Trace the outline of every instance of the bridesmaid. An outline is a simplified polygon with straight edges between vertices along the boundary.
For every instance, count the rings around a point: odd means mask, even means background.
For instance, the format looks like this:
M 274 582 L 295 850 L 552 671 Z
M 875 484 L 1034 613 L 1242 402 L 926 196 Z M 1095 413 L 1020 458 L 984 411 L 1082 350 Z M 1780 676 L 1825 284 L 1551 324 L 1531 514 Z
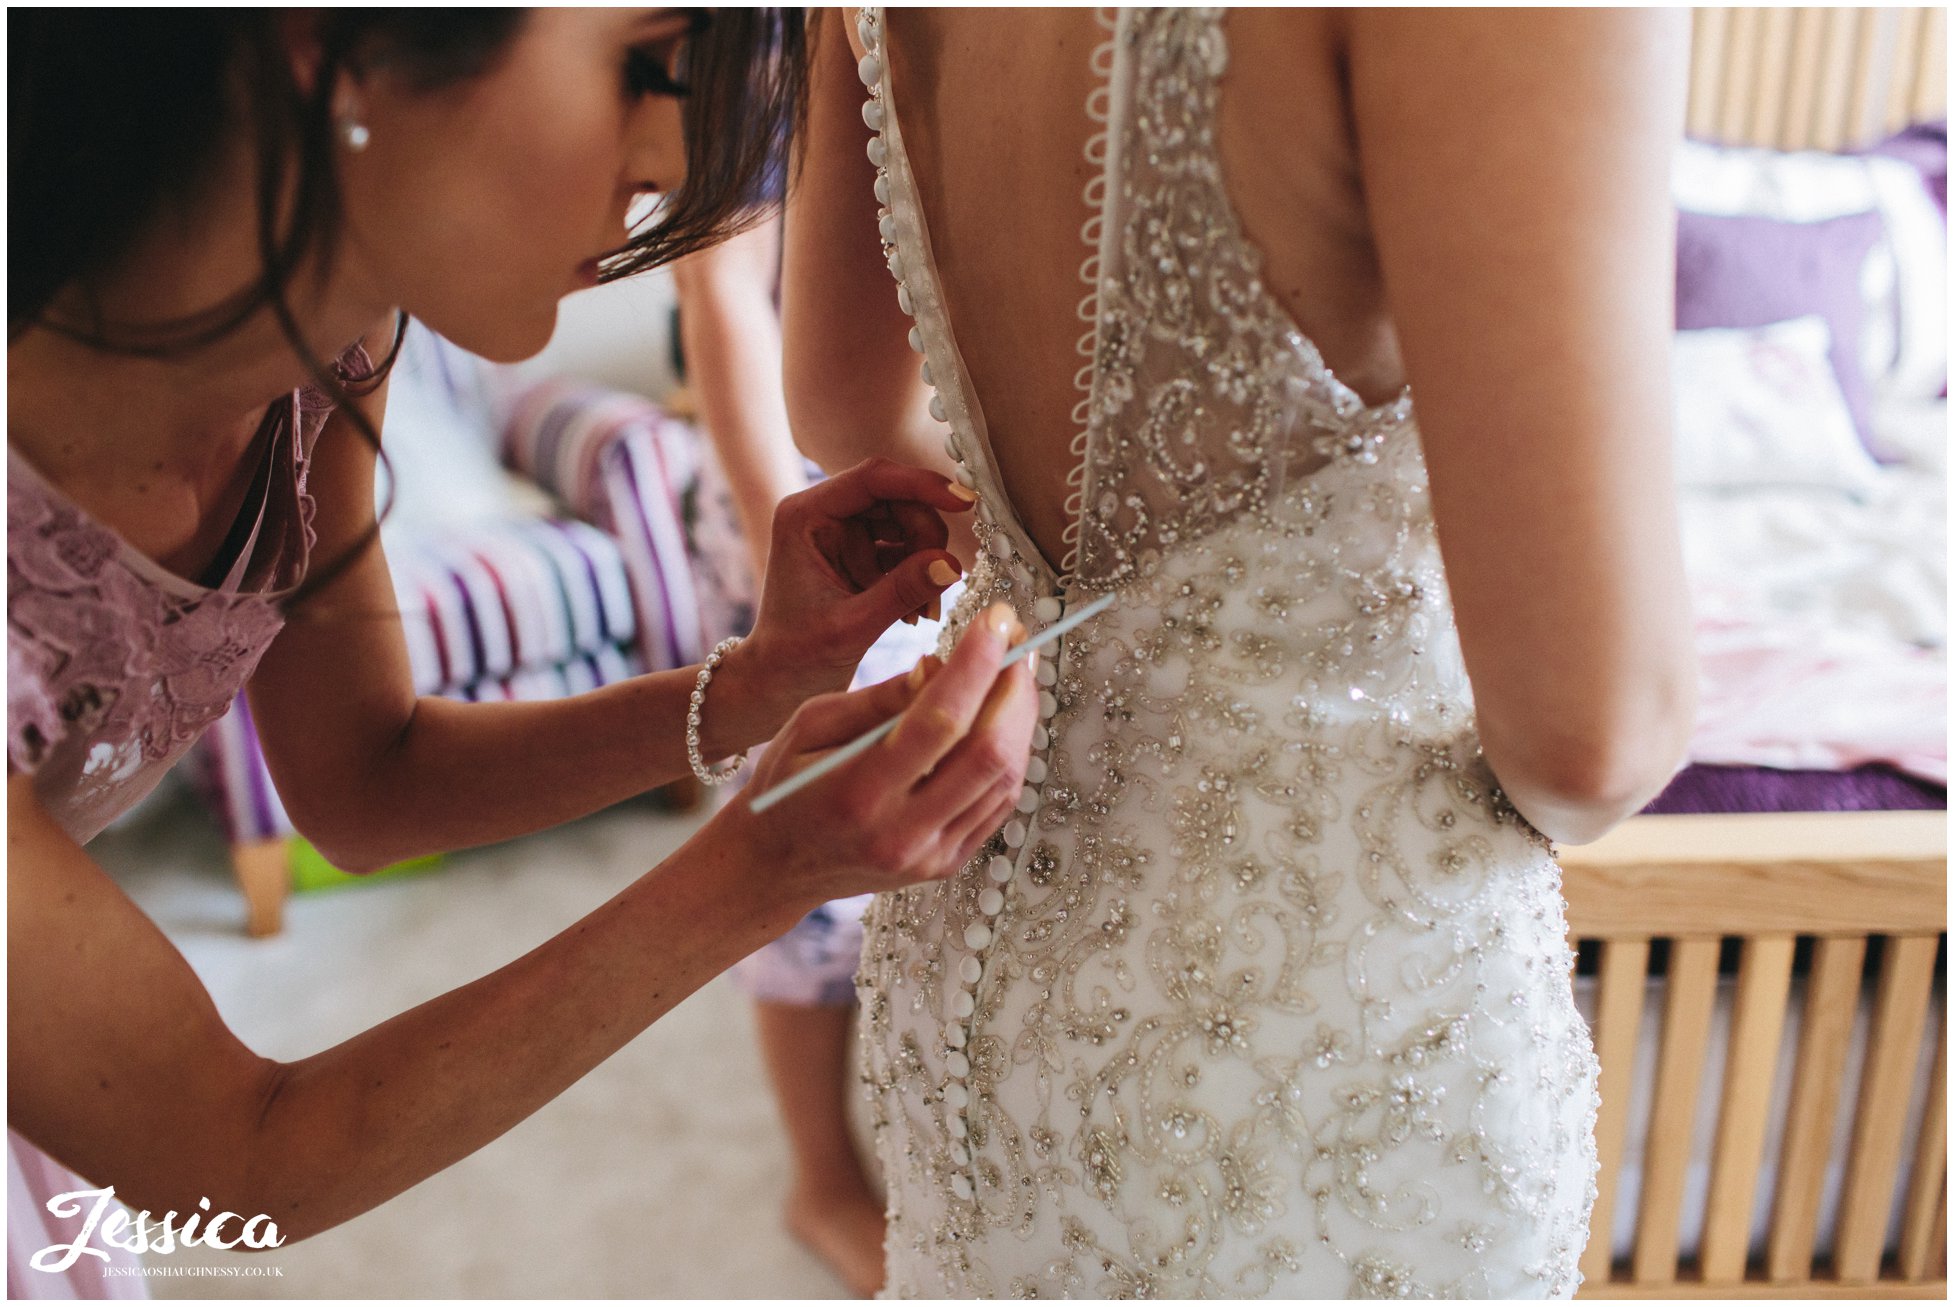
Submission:
M 538 1109 L 710 978 L 830 899 L 946 876 L 1001 822 L 1020 786 L 1035 710 L 1031 669 L 998 675 L 1009 622 L 981 625 L 926 686 L 899 679 L 843 694 L 860 656 L 886 627 L 939 597 L 929 573 L 968 498 L 936 474 L 874 459 L 781 502 L 756 626 L 706 661 L 553 703 L 467 704 L 415 698 L 372 503 L 387 358 L 410 314 L 475 353 L 513 361 L 544 345 L 564 294 L 708 247 L 759 218 L 756 182 L 780 162 L 801 113 L 805 62 L 801 11 L 33 10 L 10 22 L 8 949 L 11 1297 L 101 1294 L 140 1282 L 108 1276 L 101 1241 L 65 1259 L 36 1254 L 82 1237 L 57 1193 L 106 1187 L 137 1209 L 268 1217 L 287 1241 L 330 1229 L 466 1156 Z M 874 750 L 761 816 L 734 801 L 662 865 L 517 961 L 308 1059 L 279 1064 L 239 1043 L 180 954 L 82 848 L 141 795 L 246 688 L 279 793 L 302 833 L 354 870 L 541 830 L 623 799 L 772 739 L 753 781 L 762 788 L 893 714 L 901 726 Z M 630 239 L 625 213 L 653 192 L 664 200 L 654 225 Z

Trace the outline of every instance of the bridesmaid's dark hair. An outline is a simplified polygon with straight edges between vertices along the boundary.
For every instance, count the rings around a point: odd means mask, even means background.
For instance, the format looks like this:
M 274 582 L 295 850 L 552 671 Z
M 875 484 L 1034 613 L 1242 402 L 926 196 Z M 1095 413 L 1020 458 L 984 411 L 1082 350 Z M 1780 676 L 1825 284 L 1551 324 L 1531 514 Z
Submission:
M 309 91 L 295 77 L 288 42 L 292 10 L 17 8 L 9 9 L 9 340 L 36 326 L 114 353 L 169 357 L 208 346 L 267 308 L 322 390 L 337 404 L 377 386 L 397 353 L 405 319 L 380 365 L 359 375 L 327 362 L 300 330 L 286 298 L 292 279 L 308 259 L 332 259 L 342 219 L 330 101 L 337 72 L 375 57 L 389 59 L 425 91 L 437 90 L 490 72 L 527 19 L 527 11 L 506 9 L 326 9 L 315 11 L 320 62 Z M 652 223 L 600 264 L 606 282 L 670 262 L 752 226 L 769 209 L 768 179 L 784 167 L 805 116 L 807 63 L 804 9 L 697 9 L 677 69 L 688 176 L 656 209 Z M 105 321 L 89 291 L 154 223 L 185 206 L 208 180 L 230 132 L 245 131 L 257 159 L 258 277 L 227 298 L 175 321 L 135 324 Z M 377 523 L 345 556 L 312 573 L 286 603 L 288 608 L 327 585 L 377 539 Z M 72 288 L 82 321 L 55 318 L 54 301 Z M 355 406 L 345 413 L 378 450 L 379 434 Z M 296 199 L 281 226 L 276 203 L 287 192 Z

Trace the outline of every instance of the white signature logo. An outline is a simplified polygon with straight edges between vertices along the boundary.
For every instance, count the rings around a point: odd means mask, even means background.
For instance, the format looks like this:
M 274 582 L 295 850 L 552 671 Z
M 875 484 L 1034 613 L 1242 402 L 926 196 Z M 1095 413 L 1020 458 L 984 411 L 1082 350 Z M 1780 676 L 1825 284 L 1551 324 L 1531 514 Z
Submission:
M 158 1224 L 147 1210 L 132 1217 L 127 1209 L 114 1202 L 114 1189 L 110 1187 L 57 1194 L 46 1201 L 47 1210 L 57 1217 L 70 1218 L 83 1214 L 85 1201 L 91 1200 L 79 1236 L 71 1243 L 50 1245 L 30 1258 L 32 1268 L 46 1272 L 65 1272 L 83 1255 L 109 1261 L 110 1253 L 88 1244 L 99 1231 L 102 1243 L 134 1253 L 171 1253 L 179 1246 L 227 1250 L 240 1247 L 259 1250 L 277 1248 L 284 1242 L 275 1223 L 265 1214 L 246 1219 L 232 1212 L 211 1213 L 209 1198 L 199 1199 L 199 1211 L 192 1211 L 178 1226 L 178 1214 L 173 1209 Z M 219 1233 L 226 1223 L 243 1223 L 234 1238 Z

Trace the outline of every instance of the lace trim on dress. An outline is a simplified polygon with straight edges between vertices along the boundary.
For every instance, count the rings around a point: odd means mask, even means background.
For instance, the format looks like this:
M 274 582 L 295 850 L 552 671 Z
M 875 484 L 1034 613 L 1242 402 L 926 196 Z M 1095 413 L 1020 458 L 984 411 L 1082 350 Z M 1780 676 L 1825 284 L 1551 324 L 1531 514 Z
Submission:
M 1083 154 L 1087 164 L 1097 169 L 1084 188 L 1083 199 L 1093 213 L 1081 227 L 1081 238 L 1088 250 L 1078 275 L 1088 288 L 1078 305 L 1077 317 L 1088 325 L 1075 346 L 1085 361 L 1075 373 L 1074 384 L 1082 394 L 1071 415 L 1076 431 L 1070 446 L 1072 465 L 1066 477 L 1070 491 L 1064 505 L 1066 524 L 1061 539 L 1065 547 L 1056 584 L 1061 591 L 1069 588 L 1076 578 L 1089 462 L 1090 441 L 1099 339 L 1099 329 L 1109 178 L 1113 171 L 1108 162 L 1113 143 L 1110 128 L 1113 72 L 1116 60 L 1119 14 L 1116 8 L 1099 8 L 1094 15 L 1108 34 L 1092 51 L 1088 64 L 1101 81 L 1088 95 L 1084 112 L 1099 127 L 1084 143 Z

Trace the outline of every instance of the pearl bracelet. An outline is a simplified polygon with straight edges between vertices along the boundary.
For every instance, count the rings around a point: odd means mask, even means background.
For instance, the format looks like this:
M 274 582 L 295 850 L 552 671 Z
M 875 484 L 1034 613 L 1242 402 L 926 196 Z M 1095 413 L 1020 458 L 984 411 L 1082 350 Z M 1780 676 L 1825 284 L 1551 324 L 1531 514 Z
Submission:
M 725 771 L 709 771 L 702 755 L 699 731 L 704 694 L 715 669 L 726 654 L 741 642 L 742 636 L 734 635 L 723 639 L 706 658 L 690 696 L 686 735 L 687 751 L 693 773 L 704 785 L 715 786 L 732 779 L 748 757 L 745 750 L 727 762 Z

